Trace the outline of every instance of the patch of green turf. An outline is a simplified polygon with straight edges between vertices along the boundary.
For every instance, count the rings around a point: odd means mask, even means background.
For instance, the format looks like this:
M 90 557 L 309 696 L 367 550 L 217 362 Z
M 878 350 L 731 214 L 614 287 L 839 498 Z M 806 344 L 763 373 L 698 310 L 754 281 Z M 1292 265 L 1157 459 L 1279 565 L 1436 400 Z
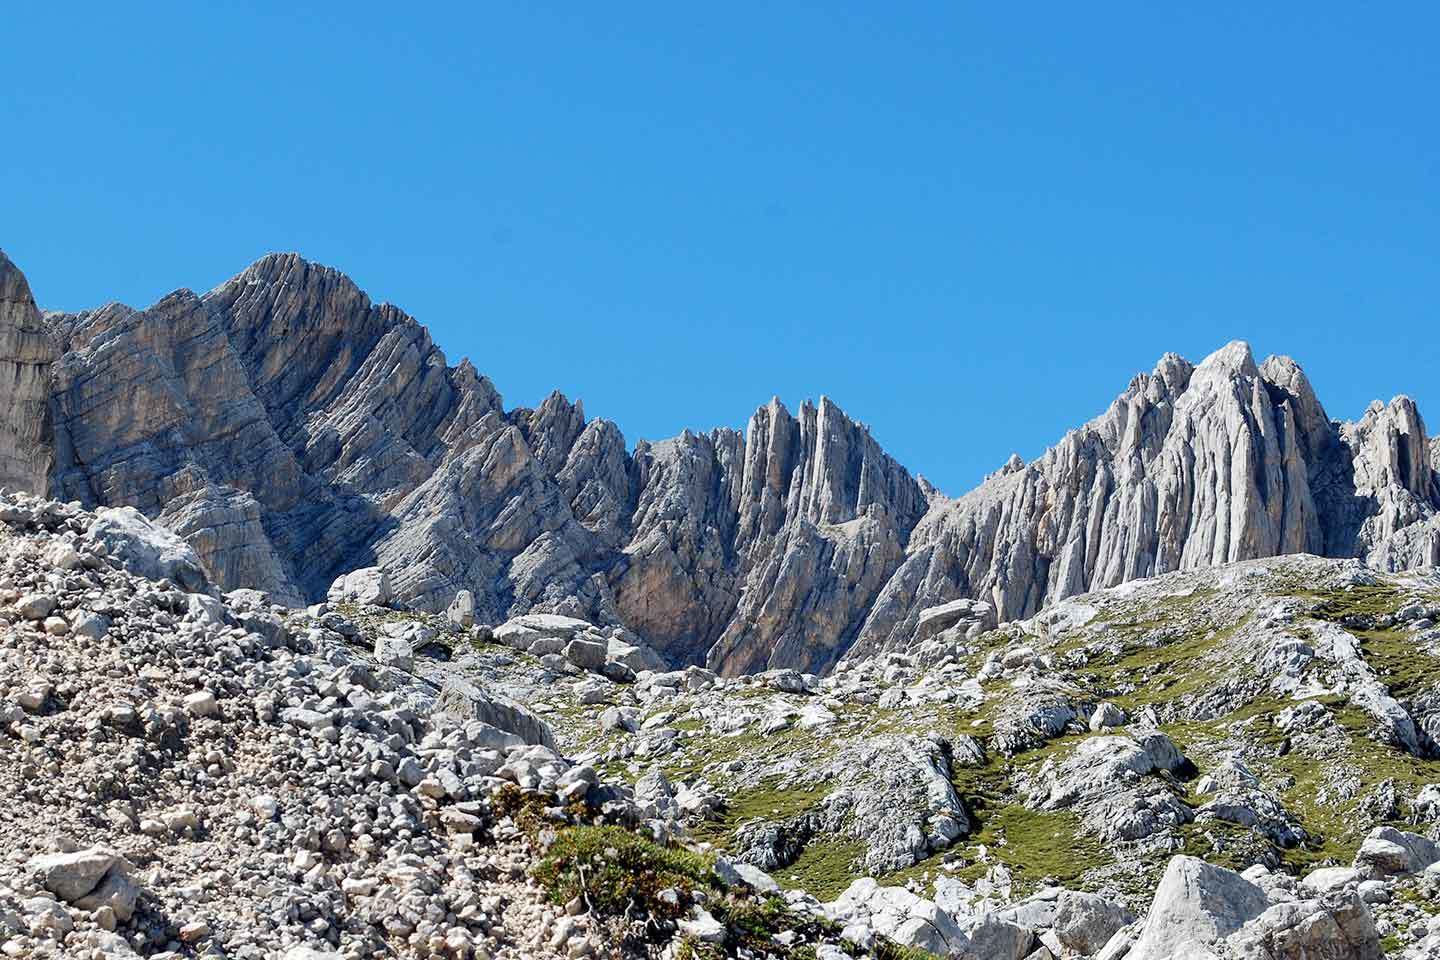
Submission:
M 970 837 L 969 843 L 985 844 L 991 857 L 1006 865 L 1012 871 L 1017 893 L 1033 890 L 1048 881 L 1074 886 L 1086 871 L 1109 864 L 1113 860 L 1099 841 L 1082 833 L 1079 817 L 1071 811 L 1034 811 L 1020 804 L 1008 804 L 984 812 L 979 830 Z M 974 880 L 984 875 L 990 864 L 976 863 L 956 873 L 963 879 Z
M 802 889 L 823 901 L 834 899 L 857 878 L 865 875 L 863 860 L 867 846 L 860 841 L 835 838 L 814 839 L 802 851 L 799 857 L 790 865 L 776 870 L 774 875 L 777 881 L 787 888 Z
M 623 828 L 608 826 L 580 826 L 563 828 L 531 872 L 555 904 L 565 904 L 578 897 L 599 912 L 610 915 L 645 914 L 653 916 L 679 916 L 698 890 L 711 892 L 716 888 L 710 859 L 681 848 L 661 846 Z M 673 905 L 657 895 L 663 890 L 675 890 L 679 901 Z
M 741 792 L 728 799 L 720 819 L 705 821 L 693 830 L 696 839 L 710 842 L 723 847 L 728 846 L 733 840 L 736 830 L 742 825 L 752 820 L 785 821 L 810 811 L 828 795 L 830 787 L 824 783 L 793 787 L 786 786 L 782 778 L 769 778 L 755 788 Z
M 1083 833 L 1078 815 L 1070 811 L 1035 811 L 1023 805 L 1013 794 L 1010 786 L 1016 771 L 1037 767 L 1049 758 L 1063 756 L 1089 735 L 1062 737 L 1037 750 L 1025 752 L 1010 760 L 993 757 L 983 766 L 954 769 L 951 780 L 972 818 L 973 829 L 965 845 L 985 845 L 992 863 L 974 863 L 954 873 L 963 880 L 979 879 L 996 860 L 1011 869 L 1017 891 L 1029 891 L 1048 879 L 1073 884 L 1087 871 L 1113 862 L 1098 840 Z
M 1396 699 L 1403 700 L 1416 696 L 1434 686 L 1440 676 L 1440 660 L 1417 648 L 1412 635 L 1401 630 L 1354 630 L 1355 635 L 1360 639 L 1364 658 Z
M 1300 590 L 1299 595 L 1315 600 L 1317 604 L 1310 614 L 1316 619 L 1339 623 L 1349 619 L 1363 617 L 1375 617 L 1391 614 L 1404 604 L 1404 597 L 1396 588 L 1388 584 L 1383 583 L 1374 585 L 1357 585 L 1344 589 Z

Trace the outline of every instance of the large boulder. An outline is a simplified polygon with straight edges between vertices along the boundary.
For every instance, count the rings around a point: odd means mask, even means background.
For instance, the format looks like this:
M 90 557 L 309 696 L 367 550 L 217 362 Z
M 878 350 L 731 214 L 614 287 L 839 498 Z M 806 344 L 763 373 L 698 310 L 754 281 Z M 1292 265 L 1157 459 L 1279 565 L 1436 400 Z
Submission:
M 1089 955 L 1099 952 L 1118 931 L 1134 921 L 1134 915 L 1118 900 L 1096 894 L 1065 890 L 1058 897 L 1053 925 L 1054 933 L 1062 945 L 1078 954 Z
M 654 649 L 644 644 L 630 643 L 618 638 L 610 638 L 607 643 L 607 659 L 619 663 L 636 673 L 647 670 L 654 672 L 662 672 L 669 669 L 669 665 Z
M 367 567 L 352 571 L 337 578 L 328 590 L 327 599 L 330 603 L 341 603 L 348 602 L 374 606 L 387 606 L 393 601 L 393 594 L 389 578 L 385 571 L 378 567 Z
M 133 575 L 152 580 L 169 579 L 186 591 L 194 593 L 207 592 L 210 583 L 195 551 L 176 534 L 154 523 L 133 507 L 100 508 L 88 533 L 89 538 Z
M 607 649 L 605 644 L 587 639 L 577 638 L 569 641 L 563 649 L 563 654 L 569 662 L 582 669 L 592 672 L 600 672 L 605 666 Z
M 511 619 L 494 629 L 492 636 L 495 641 L 521 651 L 528 651 L 535 641 L 543 639 L 555 639 L 566 641 L 591 628 L 591 624 L 584 620 L 555 614 L 523 614 Z
M 1378 827 L 1369 833 L 1357 852 L 1354 861 L 1354 867 L 1373 877 L 1378 877 L 1415 874 L 1440 860 L 1440 845 L 1418 834 L 1401 831 L 1391 827 Z
M 412 644 L 408 639 L 382 634 L 376 637 L 373 652 L 374 658 L 380 665 L 408 672 L 414 670 L 414 656 Z
M 466 720 L 479 720 L 502 731 L 516 735 L 529 744 L 539 744 L 555 750 L 556 742 L 553 733 L 541 718 L 523 706 L 487 691 L 470 681 L 452 677 L 443 684 L 434 711 Z
M 1032 929 L 992 914 L 957 918 L 955 923 L 958 933 L 952 934 L 943 955 L 969 960 L 1021 960 L 1028 954 L 1035 939 Z
M 121 859 L 118 853 L 108 848 L 93 847 L 82 850 L 37 856 L 28 861 L 30 870 L 39 875 L 46 890 L 67 902 L 73 903 L 97 887 L 103 878 Z
M 1379 944 L 1379 936 L 1367 907 L 1354 889 L 1332 890 L 1316 899 L 1284 901 L 1274 904 L 1227 940 L 1225 945 L 1237 956 L 1263 958 L 1267 960 L 1381 960 L 1383 953 Z
M 476 606 L 473 593 L 468 590 L 459 590 L 446 612 L 447 619 L 457 627 L 468 628 L 474 624 Z
M 1194 945 L 1207 946 L 1216 944 L 1262 914 L 1270 905 L 1264 890 L 1234 872 L 1193 857 L 1180 855 L 1171 859 L 1158 886 L 1139 939 L 1127 956 L 1127 960 L 1167 960 Z
M 946 909 L 900 886 L 883 886 L 871 877 L 855 880 L 834 902 L 824 905 L 826 915 L 842 925 L 868 929 L 905 946 L 917 948 L 936 955 L 964 960 L 1022 960 L 1035 940 L 1030 929 L 994 913 L 956 916 Z
M 94 911 L 103 906 L 110 907 L 121 922 L 128 922 L 133 914 L 141 890 L 131 877 L 132 866 L 121 854 L 107 847 L 97 846 L 82 850 L 37 856 L 28 861 L 30 870 L 39 876 L 46 889 L 65 902 L 85 910 Z
M 921 643 L 959 624 L 976 625 L 983 629 L 994 625 L 993 609 L 989 604 L 981 601 L 963 598 L 923 609 L 918 613 L 915 640 L 916 644 Z

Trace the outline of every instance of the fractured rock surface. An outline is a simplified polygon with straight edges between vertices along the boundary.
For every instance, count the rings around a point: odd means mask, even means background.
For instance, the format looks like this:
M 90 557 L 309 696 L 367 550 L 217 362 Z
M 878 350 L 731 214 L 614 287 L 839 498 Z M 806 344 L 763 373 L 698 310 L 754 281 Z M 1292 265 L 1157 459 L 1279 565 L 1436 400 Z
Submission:
M 204 296 L 179 290 L 143 311 L 113 303 L 85 313 L 39 315 L 20 271 L 0 260 L 0 364 L 9 411 L 0 445 L 0 483 L 94 506 L 131 506 L 182 536 L 222 588 L 255 587 L 292 606 L 323 597 L 334 579 L 357 568 L 381 567 L 402 604 L 438 613 L 468 590 L 474 621 L 493 624 L 533 610 L 626 626 L 675 664 L 702 663 L 728 675 L 786 666 L 823 673 L 844 657 L 912 649 L 940 625 L 924 613 L 969 599 L 974 625 L 1025 618 L 1068 596 L 1170 571 L 1296 552 L 1359 558 L 1391 571 L 1440 562 L 1440 458 L 1409 398 L 1373 405 L 1356 424 L 1331 422 L 1297 363 L 1281 356 L 1257 365 L 1246 344 L 1231 343 L 1197 365 L 1169 354 L 1098 416 L 1027 465 L 1013 458 L 976 490 L 952 500 L 910 474 L 828 398 L 792 413 L 776 400 L 756 410 L 744 433 L 724 429 L 638 444 L 631 454 L 619 429 L 555 393 L 535 409 L 510 409 L 468 360 L 452 367 L 423 327 L 393 305 L 375 304 L 346 276 L 291 254 L 269 255 Z

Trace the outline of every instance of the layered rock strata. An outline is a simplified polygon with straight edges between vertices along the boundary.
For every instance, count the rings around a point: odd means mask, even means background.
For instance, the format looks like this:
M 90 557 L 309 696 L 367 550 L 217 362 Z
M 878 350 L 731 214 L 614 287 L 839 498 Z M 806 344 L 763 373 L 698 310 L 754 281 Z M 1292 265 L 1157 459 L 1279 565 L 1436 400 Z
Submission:
M 841 658 L 914 647 L 924 611 L 963 599 L 982 601 L 999 622 L 1027 616 L 1063 597 L 1169 571 L 1294 552 L 1360 558 L 1388 571 L 1440 562 L 1440 457 L 1412 400 L 1401 396 L 1346 425 L 1330 420 L 1296 362 L 1273 357 L 1258 365 L 1244 343 L 1231 343 L 1197 365 L 1169 354 L 1097 417 L 1027 465 L 1017 458 L 958 500 L 943 496 L 888 456 L 866 429 L 825 397 L 792 413 L 776 399 L 753 414 L 744 433 L 725 429 L 628 447 L 619 428 L 555 393 L 536 408 L 505 409 L 495 388 L 468 360 L 452 367 L 421 325 L 392 305 L 374 303 L 343 274 L 287 254 L 268 256 L 203 297 L 182 289 L 142 311 L 113 303 L 87 313 L 39 315 L 20 271 L 0 259 L 0 397 L 11 411 L 0 434 L 0 483 L 95 506 L 132 505 L 186 539 L 217 584 L 261 589 L 289 605 L 320 599 L 337 576 L 366 566 L 384 569 L 400 602 L 428 611 L 444 611 L 462 590 L 472 593 L 474 620 L 493 623 L 533 610 L 626 626 L 675 663 L 703 663 L 728 674 L 782 667 L 827 671 Z

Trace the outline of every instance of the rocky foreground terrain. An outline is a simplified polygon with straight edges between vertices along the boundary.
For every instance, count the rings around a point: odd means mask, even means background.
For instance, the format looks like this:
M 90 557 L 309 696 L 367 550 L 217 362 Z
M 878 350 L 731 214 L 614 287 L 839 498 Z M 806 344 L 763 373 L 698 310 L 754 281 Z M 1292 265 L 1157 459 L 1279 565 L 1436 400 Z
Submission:
M 442 614 L 407 608 L 379 567 L 339 576 L 323 602 L 299 609 L 248 588 L 221 593 L 188 543 L 129 508 L 97 509 L 10 494 L 0 505 L 0 952 L 12 957 L 665 957 L 890 958 L 1338 960 L 1440 956 L 1440 672 L 1440 578 L 1435 572 L 1379 573 L 1357 562 L 1298 555 L 1181 572 L 1068 599 L 1027 620 L 998 624 L 989 604 L 960 600 L 924 610 L 912 652 L 850 658 L 825 677 L 786 668 L 729 678 L 695 665 L 678 669 L 623 626 L 539 613 L 485 626 L 472 594 L 460 592 Z
M 319 601 L 339 574 L 378 565 L 407 606 L 439 613 L 461 589 L 472 592 L 481 621 L 496 624 L 523 613 L 557 613 L 634 631 L 674 664 L 699 664 L 729 676 L 787 667 L 824 674 L 842 660 L 914 647 L 923 610 L 962 598 L 986 602 L 1002 622 L 1029 617 L 1063 598 L 1157 574 L 1298 552 L 1357 559 L 1391 572 L 1440 562 L 1440 445 L 1430 444 L 1416 404 L 1402 396 L 1373 406 L 1354 424 L 1331 421 L 1297 363 L 1281 356 L 1258 363 L 1244 343 L 1230 344 L 1197 364 L 1169 354 L 1130 384 L 1105 411 L 1027 465 L 1014 457 L 977 489 L 952 500 L 890 458 L 866 429 L 826 398 L 790 413 L 777 399 L 757 409 L 743 432 L 725 428 L 628 446 L 619 428 L 555 393 L 536 408 L 510 408 L 469 360 L 450 366 L 423 326 L 392 305 L 374 303 L 346 276 L 291 254 L 267 256 L 206 295 L 180 289 L 144 310 L 114 303 L 80 313 L 41 313 L 19 268 L 0 254 L 0 485 L 90 507 L 132 506 L 184 538 L 222 589 L 258 588 L 294 606 Z
M 20 270 L 0 253 L 0 775 L 0 957 L 453 958 L 884 960 L 1416 960 L 1440 956 L 1440 458 L 1409 398 L 1374 405 L 1354 424 L 1329 420 L 1297 363 L 1232 343 L 1196 364 L 1169 354 L 1099 415 L 1028 465 L 1013 458 L 974 491 L 952 500 L 908 472 L 833 403 L 761 406 L 746 427 L 635 444 L 556 393 L 535 409 L 510 409 L 468 360 L 451 368 L 424 328 L 392 305 L 375 305 L 345 276 L 292 255 L 270 255 L 203 297 L 182 289 L 149 307 L 41 313 Z

